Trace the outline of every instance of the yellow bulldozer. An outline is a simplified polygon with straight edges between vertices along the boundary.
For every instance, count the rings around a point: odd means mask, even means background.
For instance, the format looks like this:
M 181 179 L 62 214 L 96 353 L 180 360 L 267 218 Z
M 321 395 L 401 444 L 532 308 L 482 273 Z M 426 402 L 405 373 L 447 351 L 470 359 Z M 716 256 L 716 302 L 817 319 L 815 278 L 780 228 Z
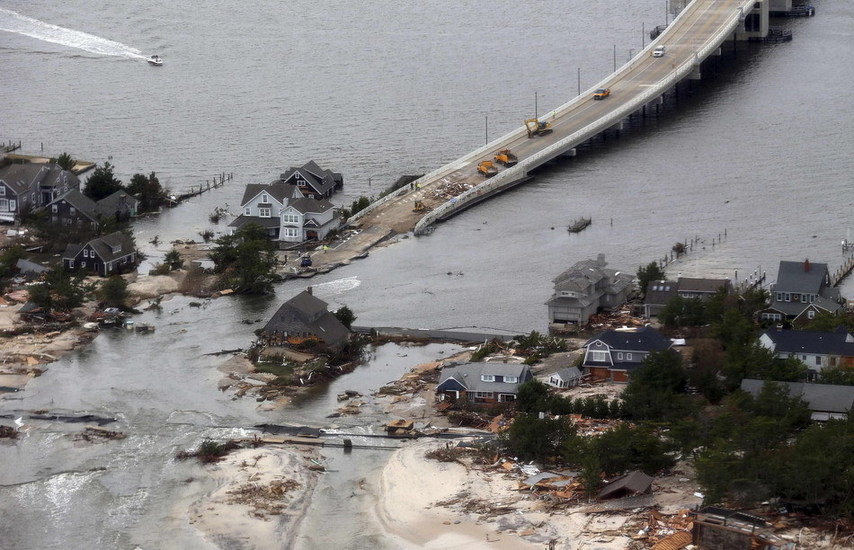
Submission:
M 479 163 L 477 167 L 477 172 L 487 177 L 494 176 L 499 171 L 492 161 L 484 160 Z
M 546 121 L 541 121 L 537 118 L 533 118 L 525 120 L 525 125 L 527 129 L 528 138 L 549 134 L 553 131 L 550 123 Z
M 502 149 L 495 154 L 494 159 L 498 163 L 508 167 L 514 166 L 518 161 L 517 156 L 509 149 Z

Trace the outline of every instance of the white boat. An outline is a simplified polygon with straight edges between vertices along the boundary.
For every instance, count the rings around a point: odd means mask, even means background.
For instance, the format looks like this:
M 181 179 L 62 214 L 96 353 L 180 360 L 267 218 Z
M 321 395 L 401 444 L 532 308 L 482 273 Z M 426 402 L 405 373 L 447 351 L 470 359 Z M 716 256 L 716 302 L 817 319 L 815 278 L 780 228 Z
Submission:
M 156 66 L 160 66 L 163 64 L 162 60 L 159 55 L 152 55 L 147 60 L 149 64 Z

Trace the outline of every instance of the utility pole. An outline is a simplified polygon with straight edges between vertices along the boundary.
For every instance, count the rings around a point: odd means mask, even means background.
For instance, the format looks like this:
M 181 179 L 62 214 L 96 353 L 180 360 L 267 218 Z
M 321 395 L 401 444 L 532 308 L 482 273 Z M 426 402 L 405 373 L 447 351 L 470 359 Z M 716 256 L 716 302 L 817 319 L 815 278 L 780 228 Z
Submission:
M 613 47 L 613 71 L 616 72 L 616 44 L 614 44 Z
M 580 67 L 578 67 L 577 72 L 577 80 L 578 90 L 577 95 L 580 96 L 581 86 L 580 81 L 581 75 L 581 71 Z
M 642 22 L 642 50 L 645 46 L 645 22 Z
M 487 144 L 489 143 L 488 134 L 488 114 L 485 114 L 485 144 Z
M 536 90 L 535 91 L 535 118 L 538 118 L 538 94 Z

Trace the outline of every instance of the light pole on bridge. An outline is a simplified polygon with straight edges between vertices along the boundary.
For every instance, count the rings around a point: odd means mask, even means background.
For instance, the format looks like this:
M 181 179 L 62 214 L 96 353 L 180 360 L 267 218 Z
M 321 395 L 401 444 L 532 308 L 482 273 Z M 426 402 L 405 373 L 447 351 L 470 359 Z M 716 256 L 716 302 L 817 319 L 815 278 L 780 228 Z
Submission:
M 616 63 L 617 65 L 616 56 L 616 44 L 614 44 L 613 47 L 613 71 L 616 72 Z
M 578 67 L 577 72 L 577 95 L 580 96 L 581 88 L 580 80 L 581 78 L 581 71 L 580 67 Z

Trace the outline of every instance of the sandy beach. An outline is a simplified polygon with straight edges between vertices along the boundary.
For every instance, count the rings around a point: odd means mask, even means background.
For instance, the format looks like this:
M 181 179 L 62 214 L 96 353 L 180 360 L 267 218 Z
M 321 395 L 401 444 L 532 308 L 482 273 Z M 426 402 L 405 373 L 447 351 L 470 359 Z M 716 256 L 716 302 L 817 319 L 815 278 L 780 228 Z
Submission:
M 230 454 L 220 462 L 204 467 L 217 484 L 217 488 L 191 505 L 187 512 L 188 521 L 216 548 L 274 550 L 289 548 L 294 533 L 310 503 L 311 494 L 316 484 L 318 472 L 308 469 L 312 464 L 309 459 L 318 457 L 313 449 L 297 449 L 269 445 L 256 448 L 241 449 Z

